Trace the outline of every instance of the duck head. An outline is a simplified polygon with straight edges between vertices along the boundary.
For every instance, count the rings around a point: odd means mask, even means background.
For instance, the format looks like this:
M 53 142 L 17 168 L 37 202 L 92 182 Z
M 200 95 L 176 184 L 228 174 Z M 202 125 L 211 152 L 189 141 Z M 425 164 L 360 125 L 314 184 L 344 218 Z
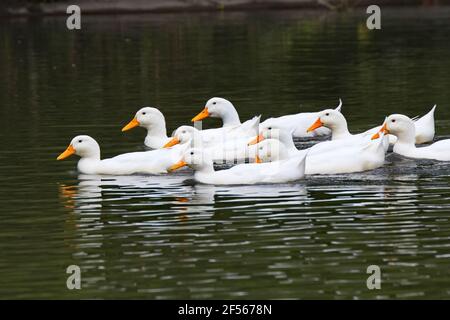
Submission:
M 318 118 L 307 130 L 308 133 L 313 131 L 321 127 L 326 127 L 332 130 L 336 130 L 342 128 L 347 128 L 347 123 L 345 118 L 342 113 L 335 109 L 327 109 L 318 113 Z
M 78 155 L 82 158 L 89 158 L 100 159 L 100 148 L 98 144 L 92 137 L 85 135 L 80 135 L 73 138 L 66 150 L 57 157 L 57 160 L 61 160 L 65 159 L 74 154 Z
M 223 98 L 215 97 L 208 100 L 203 110 L 197 115 L 192 119 L 192 122 L 199 121 L 209 117 L 216 118 L 221 118 L 223 122 L 224 126 L 229 125 L 233 125 L 240 124 L 240 120 L 237 112 L 235 108 L 231 102 Z
M 391 134 L 397 136 L 401 140 L 408 142 L 415 140 L 415 126 L 413 121 L 408 117 L 404 115 L 398 114 L 393 114 L 386 118 L 384 123 L 379 132 L 372 136 L 372 140 L 380 138 L 380 133 L 387 134 Z
M 265 139 L 258 144 L 257 153 L 256 157 L 255 162 L 259 163 L 266 162 L 271 162 L 281 160 L 288 158 L 287 152 L 285 147 L 279 140 L 275 139 Z
M 259 134 L 254 140 L 250 141 L 248 145 L 253 145 L 261 142 L 266 139 L 277 139 L 283 143 L 288 145 L 292 143 L 293 144 L 292 134 L 285 129 L 278 125 L 269 121 L 265 121 L 265 123 L 261 124 L 259 128 Z
M 191 142 L 192 144 L 196 137 L 199 137 L 199 130 L 191 126 L 180 126 L 180 127 L 176 129 L 171 140 L 165 144 L 163 148 L 168 148 L 178 144 L 183 144 Z
M 205 169 L 209 170 L 213 170 L 213 163 L 211 159 L 202 149 L 196 148 L 189 148 L 184 154 L 180 161 L 169 168 L 169 171 L 173 171 L 183 167 L 188 166 L 196 171 L 205 170 Z
M 146 130 L 157 129 L 161 129 L 166 130 L 165 124 L 165 120 L 164 116 L 158 109 L 151 107 L 144 107 L 136 112 L 135 116 L 127 125 L 122 128 L 122 132 L 127 131 L 139 126 L 148 129 Z

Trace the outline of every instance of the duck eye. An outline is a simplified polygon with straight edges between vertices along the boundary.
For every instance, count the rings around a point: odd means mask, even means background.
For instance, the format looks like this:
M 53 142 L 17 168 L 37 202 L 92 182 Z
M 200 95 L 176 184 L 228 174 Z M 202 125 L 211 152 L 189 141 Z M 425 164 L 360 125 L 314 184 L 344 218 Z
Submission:
M 216 105 L 216 102 L 213 102 L 213 105 Z
M 82 140 L 77 141 L 80 143 L 82 143 Z
M 272 130 L 272 127 L 269 127 L 268 130 Z
M 397 121 L 394 119 L 392 120 L 390 121 L 394 123 Z
M 331 114 L 327 113 L 326 112 L 326 116 L 329 116 Z
M 143 115 L 146 115 L 146 112 L 142 112 Z
M 194 152 L 190 152 L 190 155 L 194 155 Z

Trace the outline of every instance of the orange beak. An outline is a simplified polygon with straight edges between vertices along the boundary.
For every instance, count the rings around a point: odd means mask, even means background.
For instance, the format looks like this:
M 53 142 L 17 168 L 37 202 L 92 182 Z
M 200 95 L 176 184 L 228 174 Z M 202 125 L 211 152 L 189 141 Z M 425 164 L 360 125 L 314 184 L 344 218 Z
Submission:
M 256 155 L 255 159 L 255 163 L 262 163 L 262 161 L 258 155 Z
M 256 138 L 248 143 L 248 146 L 257 144 L 258 143 L 264 140 L 265 139 L 262 134 L 259 134 Z
M 179 162 L 171 166 L 168 170 L 169 171 L 174 171 L 187 165 L 188 164 L 184 161 L 179 161 Z
M 206 106 L 202 111 L 191 120 L 192 122 L 199 121 L 200 121 L 210 116 L 209 111 L 208 113 L 208 109 Z
M 72 145 L 70 144 L 64 152 L 60 154 L 57 158 L 57 160 L 62 160 L 70 156 L 76 152 L 76 151 Z
M 163 146 L 163 148 L 167 148 L 171 147 L 180 143 L 180 140 L 177 138 L 175 137 L 173 138 Z
M 139 121 L 138 121 L 135 116 L 127 125 L 123 127 L 121 131 L 123 131 L 121 132 L 127 131 L 140 125 Z
M 384 134 L 388 134 L 390 133 L 388 129 L 387 128 L 387 123 L 385 123 L 379 131 L 380 132 L 378 132 L 372 136 L 371 140 L 375 140 L 379 138 L 380 138 L 380 134 L 378 133 L 383 132 Z
M 322 121 L 321 121 L 319 117 L 307 130 L 307 133 L 311 132 L 318 128 L 322 127 L 324 125 Z

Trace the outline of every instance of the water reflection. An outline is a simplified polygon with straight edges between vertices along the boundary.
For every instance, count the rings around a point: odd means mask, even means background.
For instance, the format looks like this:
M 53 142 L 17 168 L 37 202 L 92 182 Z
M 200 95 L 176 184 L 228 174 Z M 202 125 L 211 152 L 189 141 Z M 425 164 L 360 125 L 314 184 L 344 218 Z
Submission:
M 381 265 L 386 279 L 384 286 L 388 288 L 381 297 L 421 297 L 431 284 L 427 282 L 429 269 L 417 260 L 427 256 L 435 264 L 448 264 L 447 253 L 435 245 L 448 237 L 449 221 L 437 223 L 436 212 L 449 210 L 450 188 L 446 187 L 438 191 L 446 199 L 436 206 L 435 191 L 412 182 L 421 178 L 415 174 L 395 175 L 394 181 L 386 177 L 384 171 L 376 170 L 371 172 L 346 176 L 333 176 L 331 185 L 330 178 L 314 177 L 300 183 L 279 185 L 235 186 L 212 186 L 193 183 L 189 173 L 165 176 L 145 176 L 113 177 L 80 175 L 78 184 L 71 186 L 60 186 L 60 196 L 63 205 L 69 210 L 66 227 L 72 254 L 86 270 L 85 288 L 89 294 L 97 294 L 130 297 L 173 298 L 182 296 L 192 298 L 229 298 L 238 297 L 277 298 L 300 298 L 323 297 L 362 298 L 373 297 L 368 291 L 358 288 L 365 283 L 365 267 L 373 263 Z M 119 271 L 125 275 L 113 280 L 106 275 Z M 136 290 L 129 288 L 131 279 L 140 283 Z M 261 289 L 271 285 L 270 293 Z
M 103 201 L 112 201 L 131 200 L 129 206 L 133 206 L 132 200 L 136 199 L 140 200 L 145 199 L 153 205 L 169 202 L 173 205 L 174 211 L 180 210 L 184 213 L 189 212 L 198 212 L 213 208 L 217 198 L 222 201 L 235 202 L 241 198 L 249 202 L 255 201 L 255 208 L 267 202 L 280 201 L 288 197 L 294 197 L 298 203 L 302 203 L 307 193 L 306 189 L 304 184 L 247 185 L 237 186 L 219 186 L 199 184 L 194 181 L 191 176 L 186 174 L 180 175 L 144 176 L 114 176 L 88 175 L 80 174 L 76 185 L 59 184 L 59 191 L 63 206 L 77 213 L 101 213 Z

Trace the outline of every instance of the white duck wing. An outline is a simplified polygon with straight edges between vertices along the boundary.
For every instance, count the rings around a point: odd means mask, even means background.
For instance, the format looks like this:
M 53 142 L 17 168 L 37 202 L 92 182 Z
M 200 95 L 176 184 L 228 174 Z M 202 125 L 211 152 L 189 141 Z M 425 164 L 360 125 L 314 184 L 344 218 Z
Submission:
M 261 115 L 253 117 L 253 118 L 246 121 L 240 125 L 238 126 L 231 127 L 229 131 L 227 132 L 226 133 L 226 139 L 239 139 L 245 137 L 253 137 L 257 135 L 258 135 Z
M 134 174 L 138 173 L 153 174 L 165 173 L 169 167 L 179 161 L 183 152 L 186 148 L 186 146 L 175 146 L 168 149 L 160 149 L 142 152 L 135 152 L 123 154 L 109 159 L 102 160 L 100 164 L 100 173 L 105 174 Z
M 355 135 L 348 138 L 344 139 L 328 141 L 325 141 L 318 143 L 311 147 L 310 155 L 317 155 L 338 150 L 347 147 L 353 147 L 361 145 L 365 142 L 369 141 L 370 139 L 369 135 L 366 136 L 362 135 Z

